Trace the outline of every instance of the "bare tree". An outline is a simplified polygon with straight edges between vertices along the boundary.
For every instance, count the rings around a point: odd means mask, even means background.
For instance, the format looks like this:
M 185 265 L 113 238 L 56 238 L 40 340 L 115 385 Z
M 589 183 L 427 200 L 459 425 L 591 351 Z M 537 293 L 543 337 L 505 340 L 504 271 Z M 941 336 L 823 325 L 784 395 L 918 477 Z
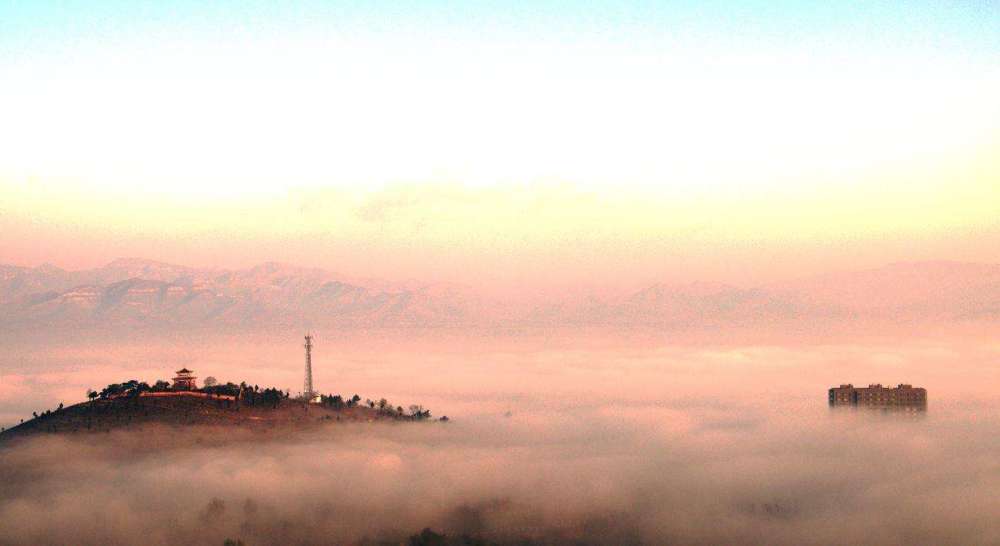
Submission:
M 204 379 L 203 384 L 206 387 L 212 387 L 217 386 L 218 382 L 216 378 L 212 376 L 209 376 Z

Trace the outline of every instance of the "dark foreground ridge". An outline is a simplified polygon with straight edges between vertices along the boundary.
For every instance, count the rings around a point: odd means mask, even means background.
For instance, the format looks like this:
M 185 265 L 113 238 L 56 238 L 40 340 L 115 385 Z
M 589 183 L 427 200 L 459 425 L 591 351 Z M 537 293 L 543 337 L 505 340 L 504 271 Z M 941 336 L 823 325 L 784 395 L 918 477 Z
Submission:
M 123 383 L 110 385 L 100 392 L 92 391 L 88 394 L 90 401 L 33 414 L 32 418 L 0 433 L 0 442 L 37 434 L 78 434 L 110 432 L 115 430 L 141 429 L 148 425 L 164 425 L 176 427 L 231 427 L 249 430 L 282 430 L 293 431 L 336 422 L 426 421 L 431 419 L 431 412 L 413 404 L 407 412 L 400 406 L 393 407 L 386 399 L 362 401 L 358 394 L 346 399 L 339 395 L 320 395 L 309 400 L 291 397 L 281 390 L 254 386 L 228 384 L 189 390 L 175 390 L 160 382 L 151 387 L 146 383 L 133 380 Z M 447 421 L 448 417 L 441 417 L 438 421 Z

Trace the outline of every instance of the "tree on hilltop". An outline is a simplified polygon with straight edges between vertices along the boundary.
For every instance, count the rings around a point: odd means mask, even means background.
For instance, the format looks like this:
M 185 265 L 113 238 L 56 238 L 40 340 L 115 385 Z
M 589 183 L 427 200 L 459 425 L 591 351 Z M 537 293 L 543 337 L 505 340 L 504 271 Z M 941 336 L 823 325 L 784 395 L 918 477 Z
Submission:
M 419 535 L 412 535 L 409 539 L 409 546 L 447 546 L 448 540 L 446 535 L 436 533 L 429 528 L 424 528 Z
M 410 412 L 410 416 L 412 419 L 419 420 L 430 418 L 431 414 L 430 410 L 426 410 L 420 405 L 410 405 L 409 408 Z
M 161 379 L 156 381 L 150 390 L 157 392 L 162 392 L 170 390 L 170 383 L 166 381 Z
M 277 408 L 281 401 L 283 397 L 282 393 L 278 390 L 273 388 L 265 388 L 262 394 L 262 399 L 265 403 L 270 404 L 273 408 Z

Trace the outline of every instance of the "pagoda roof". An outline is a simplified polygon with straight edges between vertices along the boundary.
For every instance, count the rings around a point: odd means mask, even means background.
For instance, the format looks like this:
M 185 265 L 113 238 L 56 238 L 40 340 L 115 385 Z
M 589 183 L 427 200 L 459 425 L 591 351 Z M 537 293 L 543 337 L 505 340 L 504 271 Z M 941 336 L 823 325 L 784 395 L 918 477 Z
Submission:
M 182 369 L 177 371 L 176 373 L 179 374 L 188 374 L 193 373 L 192 371 L 187 369 L 188 368 L 182 368 Z

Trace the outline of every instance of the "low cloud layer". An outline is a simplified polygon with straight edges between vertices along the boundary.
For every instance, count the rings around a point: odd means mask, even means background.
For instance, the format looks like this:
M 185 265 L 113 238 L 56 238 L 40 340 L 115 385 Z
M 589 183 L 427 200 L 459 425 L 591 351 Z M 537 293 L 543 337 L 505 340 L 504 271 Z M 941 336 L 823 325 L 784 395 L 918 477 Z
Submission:
M 45 436 L 0 447 L 0 546 L 27 544 L 222 544 L 228 537 L 248 544 L 398 544 L 427 526 L 452 537 L 467 534 L 501 544 L 669 544 L 1000 544 L 995 492 L 1000 489 L 1000 402 L 995 393 L 999 350 L 993 338 L 878 340 L 808 345 L 664 344 L 549 339 L 526 342 L 439 343 L 341 340 L 325 334 L 313 355 L 317 386 L 326 391 L 386 397 L 398 404 L 420 403 L 453 419 L 450 423 L 406 423 L 333 426 L 301 435 L 266 436 L 207 430 L 147 429 L 68 437 Z M 0 359 L 0 411 L 8 425 L 34 411 L 81 399 L 85 389 L 128 378 L 154 379 L 184 366 L 215 377 L 289 387 L 301 380 L 299 344 L 267 344 L 243 338 L 62 346 L 48 349 L 10 347 Z M 930 391 L 928 412 L 891 414 L 829 410 L 825 389 L 842 381 L 911 382 Z
M 1000 541 L 995 493 L 1000 487 L 995 455 L 1000 447 L 1000 429 L 995 408 L 977 418 L 949 406 L 918 415 L 831 411 L 820 404 L 802 405 L 744 400 L 676 406 L 604 403 L 580 411 L 515 413 L 509 417 L 479 417 L 444 425 L 435 423 L 332 427 L 296 437 L 224 436 L 213 430 L 196 434 L 174 429 L 154 429 L 69 438 L 43 437 L 0 450 L 0 544 L 222 544 L 226 538 L 240 538 L 247 544 L 311 544 L 398 543 L 426 526 L 451 535 L 469 534 L 506 544 L 528 539 L 544 544 L 991 544 Z

